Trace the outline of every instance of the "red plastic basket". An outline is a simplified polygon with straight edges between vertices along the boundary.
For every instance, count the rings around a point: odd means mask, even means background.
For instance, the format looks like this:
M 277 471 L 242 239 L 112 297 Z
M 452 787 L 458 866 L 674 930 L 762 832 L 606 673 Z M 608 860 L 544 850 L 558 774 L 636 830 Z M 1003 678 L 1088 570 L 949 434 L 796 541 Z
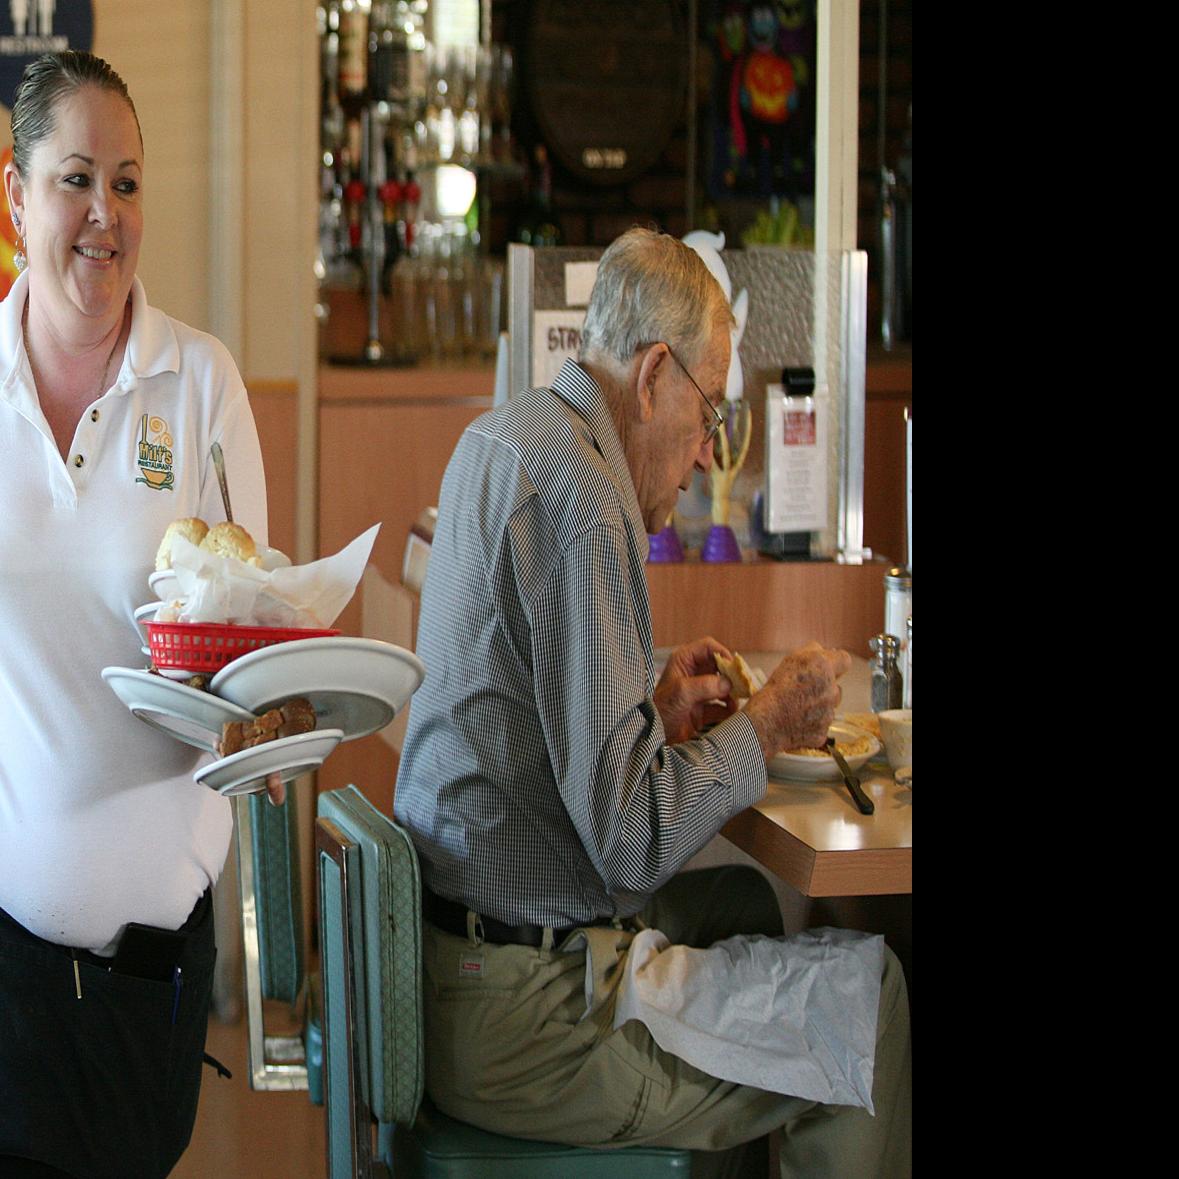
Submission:
M 259 627 L 222 624 L 170 623 L 149 621 L 146 625 L 153 664 L 158 669 L 190 671 L 194 673 L 215 672 L 234 660 L 257 649 L 300 639 L 337 636 L 342 632 L 334 629 Z

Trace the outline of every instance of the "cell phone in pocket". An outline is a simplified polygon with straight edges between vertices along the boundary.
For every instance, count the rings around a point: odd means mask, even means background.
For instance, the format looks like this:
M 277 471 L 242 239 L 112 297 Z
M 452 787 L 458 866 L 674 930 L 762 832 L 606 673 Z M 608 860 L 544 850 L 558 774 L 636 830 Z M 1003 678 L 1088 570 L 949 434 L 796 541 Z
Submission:
M 160 981 L 172 981 L 175 968 L 179 963 L 187 935 L 179 930 L 171 931 L 136 923 L 127 923 L 112 962 L 113 971 L 131 976 Z

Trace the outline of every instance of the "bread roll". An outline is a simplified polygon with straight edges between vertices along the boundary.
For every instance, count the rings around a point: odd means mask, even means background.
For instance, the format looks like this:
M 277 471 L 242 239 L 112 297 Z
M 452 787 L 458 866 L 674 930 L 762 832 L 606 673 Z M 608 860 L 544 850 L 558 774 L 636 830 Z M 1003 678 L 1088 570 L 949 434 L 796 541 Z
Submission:
M 719 654 L 715 654 L 715 660 L 719 673 L 729 680 L 731 687 L 731 694 L 733 698 L 749 698 L 755 691 L 750 668 L 742 656 L 738 653 L 734 652 L 731 660 Z
M 255 566 L 261 566 L 261 560 L 257 554 L 254 540 L 242 526 L 229 522 L 221 522 L 211 527 L 200 544 L 201 548 L 223 557 L 236 559 Z
M 155 568 L 157 572 L 172 568 L 171 543 L 175 536 L 182 536 L 193 544 L 200 546 L 209 531 L 207 524 L 199 518 L 179 518 L 168 525 L 158 549 L 155 561 Z

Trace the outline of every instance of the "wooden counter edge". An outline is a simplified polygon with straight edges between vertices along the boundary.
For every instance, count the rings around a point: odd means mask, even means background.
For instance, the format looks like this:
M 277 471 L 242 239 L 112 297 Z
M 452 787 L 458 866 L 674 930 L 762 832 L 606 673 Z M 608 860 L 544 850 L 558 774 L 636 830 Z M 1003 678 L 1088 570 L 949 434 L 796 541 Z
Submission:
M 720 829 L 722 835 L 804 895 L 811 895 L 810 888 L 815 865 L 815 851 L 784 831 L 755 808 L 750 807 L 734 816 Z
M 752 806 L 734 817 L 721 830 L 721 834 L 804 895 L 822 897 L 912 894 L 912 848 L 862 849 L 820 852 L 813 849 Z

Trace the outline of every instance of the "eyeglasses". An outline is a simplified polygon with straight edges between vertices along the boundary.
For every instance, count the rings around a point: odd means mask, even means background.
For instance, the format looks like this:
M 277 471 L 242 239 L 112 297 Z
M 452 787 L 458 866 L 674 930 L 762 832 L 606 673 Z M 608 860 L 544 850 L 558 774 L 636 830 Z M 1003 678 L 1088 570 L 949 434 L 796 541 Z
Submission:
M 702 446 L 713 441 L 724 424 L 724 419 L 713 404 L 705 394 L 693 376 L 667 344 L 669 353 L 676 362 L 698 392 L 708 408 L 709 416 L 705 435 Z

